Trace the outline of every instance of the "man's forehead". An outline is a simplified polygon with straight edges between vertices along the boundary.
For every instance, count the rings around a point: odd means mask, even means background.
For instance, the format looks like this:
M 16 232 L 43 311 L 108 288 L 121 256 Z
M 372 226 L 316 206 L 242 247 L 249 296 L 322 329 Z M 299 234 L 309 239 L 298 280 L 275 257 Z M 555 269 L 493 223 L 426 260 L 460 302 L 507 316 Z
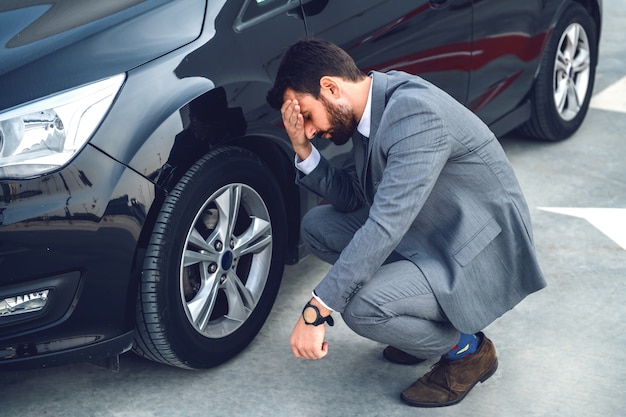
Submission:
M 287 88 L 283 96 L 283 101 L 296 99 L 300 101 L 304 99 L 310 98 L 314 98 L 311 94 L 305 93 L 301 93 L 297 92 L 290 88 Z

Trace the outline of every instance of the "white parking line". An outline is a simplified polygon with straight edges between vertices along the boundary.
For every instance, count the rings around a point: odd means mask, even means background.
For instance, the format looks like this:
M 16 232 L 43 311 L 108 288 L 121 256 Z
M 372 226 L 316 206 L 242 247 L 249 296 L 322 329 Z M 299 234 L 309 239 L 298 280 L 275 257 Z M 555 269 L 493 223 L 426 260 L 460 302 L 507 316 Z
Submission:
M 603 110 L 607 110 L 617 112 L 626 113 L 626 76 L 593 96 L 590 103 L 590 107 Z
M 586 220 L 624 249 L 626 250 L 626 209 L 612 208 L 578 208 L 538 207 L 541 210 L 582 218 Z

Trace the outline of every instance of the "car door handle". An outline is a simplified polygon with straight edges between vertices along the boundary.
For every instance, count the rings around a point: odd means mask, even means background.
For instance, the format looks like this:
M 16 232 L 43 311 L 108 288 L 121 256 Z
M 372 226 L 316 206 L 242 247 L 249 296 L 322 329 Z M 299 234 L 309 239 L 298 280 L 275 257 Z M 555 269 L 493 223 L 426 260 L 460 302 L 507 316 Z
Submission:
M 430 7 L 433 8 L 438 8 L 442 7 L 450 1 L 451 0 L 429 0 Z

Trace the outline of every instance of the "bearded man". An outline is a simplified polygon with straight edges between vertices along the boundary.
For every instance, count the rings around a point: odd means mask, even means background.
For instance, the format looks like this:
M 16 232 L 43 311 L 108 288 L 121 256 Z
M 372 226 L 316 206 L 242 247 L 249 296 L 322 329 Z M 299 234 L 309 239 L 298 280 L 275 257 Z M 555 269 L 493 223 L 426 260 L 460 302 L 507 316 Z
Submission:
M 267 102 L 282 112 L 282 119 L 296 155 L 297 183 L 331 203 L 311 209 L 302 220 L 302 236 L 312 253 L 333 265 L 314 290 L 289 338 L 295 357 L 319 360 L 328 353 L 328 343 L 324 341 L 326 323 L 332 325 L 332 313 L 337 311 L 352 330 L 367 338 L 389 345 L 383 352 L 387 360 L 408 364 L 439 356 L 437 365 L 400 394 L 408 405 L 424 407 L 450 406 L 462 400 L 476 383 L 485 381 L 495 372 L 498 364 L 494 344 L 480 331 L 545 283 L 536 257 L 527 205 L 513 170 L 496 137 L 480 119 L 446 93 L 420 77 L 397 71 L 362 73 L 347 53 L 333 43 L 311 38 L 292 45 L 283 58 Z M 326 138 L 339 145 L 353 139 L 352 151 L 342 167 L 336 167 L 327 161 L 310 142 L 315 137 Z

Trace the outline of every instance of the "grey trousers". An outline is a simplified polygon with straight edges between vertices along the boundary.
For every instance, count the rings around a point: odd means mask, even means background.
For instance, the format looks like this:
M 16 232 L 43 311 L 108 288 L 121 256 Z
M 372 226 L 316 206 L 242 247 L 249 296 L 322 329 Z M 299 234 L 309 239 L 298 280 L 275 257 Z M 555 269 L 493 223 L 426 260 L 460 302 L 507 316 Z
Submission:
M 430 358 L 439 356 L 451 349 L 458 342 L 460 334 L 447 319 L 436 299 L 428 282 L 417 266 L 394 252 L 374 275 L 350 301 L 342 314 L 343 321 L 356 333 L 369 339 L 396 347 L 419 358 Z M 332 264 L 337 261 L 342 250 L 350 241 L 355 232 L 364 224 L 368 215 L 368 207 L 349 213 L 338 212 L 331 206 L 324 205 L 313 208 L 305 215 L 302 225 L 302 237 L 312 253 L 321 259 Z

